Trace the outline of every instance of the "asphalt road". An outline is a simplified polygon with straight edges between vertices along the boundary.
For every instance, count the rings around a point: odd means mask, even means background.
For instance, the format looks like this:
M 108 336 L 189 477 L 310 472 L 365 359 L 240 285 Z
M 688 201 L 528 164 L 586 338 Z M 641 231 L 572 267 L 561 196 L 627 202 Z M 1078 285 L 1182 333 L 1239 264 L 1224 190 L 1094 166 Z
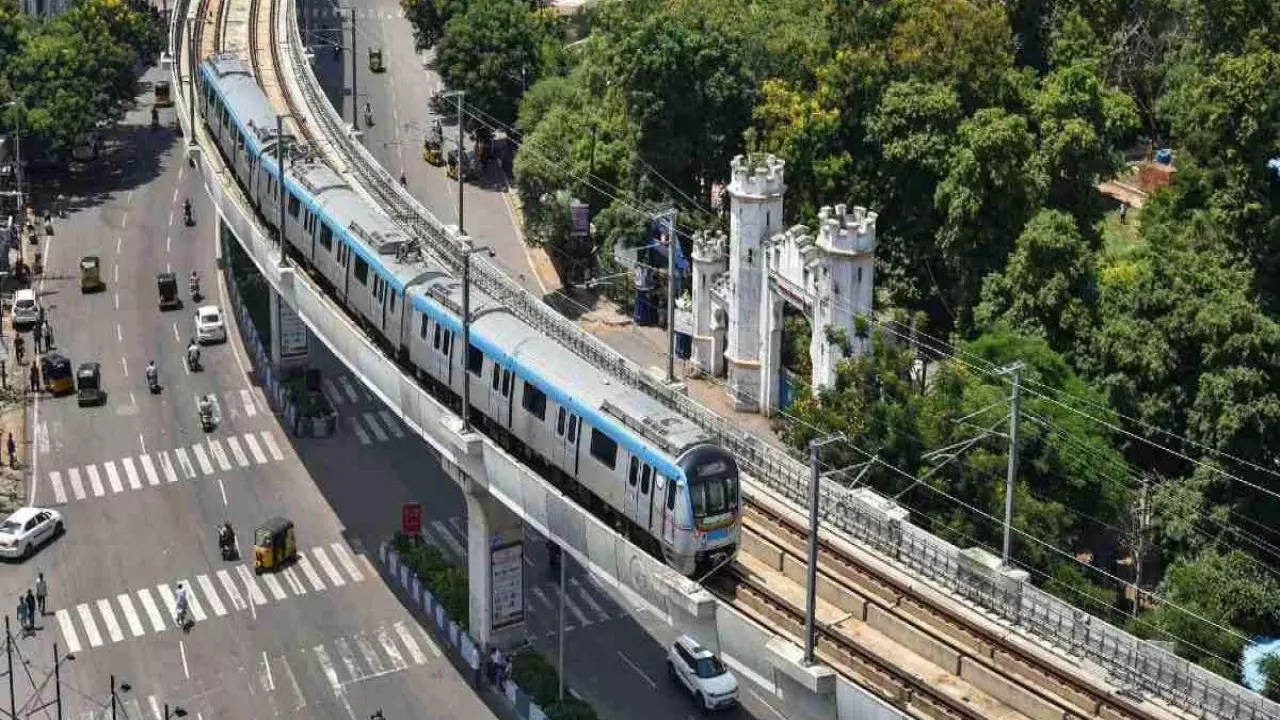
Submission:
M 383 423 L 365 445 L 354 430 L 326 440 L 296 441 L 281 428 L 245 372 L 246 362 L 236 340 L 204 348 L 205 371 L 189 375 L 181 360 L 195 310 L 184 277 L 198 269 L 209 303 L 228 304 L 215 277 L 213 211 L 188 170 L 175 134 L 146 127 L 150 99 L 112 136 L 107 155 L 63 187 L 73 207 L 48 244 L 45 279 L 37 286 L 60 351 L 75 363 L 99 362 L 108 399 L 103 407 L 80 408 L 73 397 L 40 397 L 30 417 L 35 505 L 57 508 L 66 518 L 67 532 L 27 560 L 0 568 L 0 598 L 9 597 L 8 615 L 40 571 L 49 579 L 49 607 L 34 634 L 18 638 L 14 646 L 16 705 L 29 711 L 53 700 L 53 642 L 74 655 L 59 667 L 64 718 L 110 717 L 110 678 L 116 676 L 119 717 L 155 717 L 166 702 L 197 718 L 365 718 L 380 707 L 387 718 L 495 718 L 381 579 L 367 557 L 393 526 L 398 508 L 386 494 L 405 480 L 381 471 L 386 457 L 442 488 L 450 486 L 433 472 L 424 446 Z M 253 527 L 273 514 L 294 520 L 301 560 L 278 575 L 255 578 L 245 561 L 225 562 L 217 547 L 215 528 L 226 519 L 233 524 L 246 557 Z M 185 633 L 175 628 L 167 603 L 179 581 L 191 585 L 196 624 Z M 82 296 L 76 272 L 81 255 L 99 255 L 106 291 Z M 166 269 L 177 273 L 184 308 L 160 312 L 154 275 Z M 200 394 L 214 393 L 221 412 L 220 426 L 206 436 L 198 424 L 195 401 Z M 154 358 L 164 391 L 149 394 L 142 369 Z M 195 206 L 196 227 L 182 225 L 182 199 L 189 194 Z M 25 716 L 54 718 L 52 706 Z
M 365 145 L 394 177 L 404 173 L 409 190 L 443 222 L 456 223 L 456 182 L 421 159 L 421 142 L 431 120 L 427 99 L 442 86 L 437 75 L 423 66 L 425 56 L 415 50 L 410 24 L 403 18 L 396 0 L 362 0 L 356 5 L 357 73 L 359 120 Z M 566 610 L 566 675 L 572 688 L 595 706 L 603 718 L 647 720 L 654 717 L 683 718 L 697 715 L 697 709 L 682 688 L 666 677 L 665 647 L 675 638 L 661 620 L 631 611 L 590 579 L 589 574 L 570 564 Z M 490 245 L 507 273 L 535 292 L 541 291 L 530 268 L 513 209 L 503 191 L 506 182 L 497 163 L 491 163 L 481 184 L 469 183 L 464 187 L 466 228 L 478 242 Z M 543 539 L 526 534 L 526 599 L 528 640 L 553 662 L 558 649 L 559 581 L 548 573 Z M 311 29 L 318 78 L 345 119 L 351 120 L 349 49 L 336 59 L 331 48 L 338 37 L 332 3 L 323 0 L 312 3 Z M 427 538 L 462 562 L 465 542 L 465 509 L 458 491 L 451 489 L 423 499 Z M 743 706 L 722 716 L 775 720 L 780 717 L 741 676 Z M 367 47 L 382 47 L 386 72 L 368 72 Z M 408 471 L 404 498 L 411 499 L 419 490 L 411 478 L 421 470 Z M 363 113 L 364 102 L 371 103 L 376 124 L 365 128 Z M 377 473 L 396 473 L 395 460 L 387 458 Z M 349 48 L 351 26 L 346 23 L 340 40 Z M 445 126 L 446 138 L 454 126 Z

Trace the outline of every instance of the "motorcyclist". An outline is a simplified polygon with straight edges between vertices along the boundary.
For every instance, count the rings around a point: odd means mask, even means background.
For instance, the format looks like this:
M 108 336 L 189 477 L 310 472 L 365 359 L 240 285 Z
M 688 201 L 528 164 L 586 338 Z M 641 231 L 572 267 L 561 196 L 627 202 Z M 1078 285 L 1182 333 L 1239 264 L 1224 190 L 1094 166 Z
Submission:
M 399 174 L 399 180 L 402 187 L 407 187 L 406 177 L 403 171 Z
M 186 198 L 184 201 L 184 217 L 187 223 L 190 224 L 192 220 L 192 208 L 190 199 Z
M 221 548 L 228 548 L 234 546 L 234 531 L 228 520 L 219 527 L 219 543 Z
M 158 111 L 155 107 L 151 107 L 151 124 L 153 128 L 158 127 Z
M 158 384 L 158 371 L 154 362 L 154 359 L 148 363 L 145 370 L 145 374 L 149 387 L 154 389 Z
M 199 366 L 200 358 L 200 350 L 198 344 L 193 337 L 186 349 L 188 366 L 193 369 Z
M 199 291 L 200 289 L 198 273 L 193 269 L 189 278 L 190 290 L 193 297 L 199 296 L 200 292 Z
M 199 415 L 202 422 L 212 422 L 213 416 L 213 408 L 210 396 L 207 395 L 202 397 L 199 403 Z
M 364 108 L 364 113 L 366 124 L 372 124 L 372 112 L 371 103 L 367 101 Z

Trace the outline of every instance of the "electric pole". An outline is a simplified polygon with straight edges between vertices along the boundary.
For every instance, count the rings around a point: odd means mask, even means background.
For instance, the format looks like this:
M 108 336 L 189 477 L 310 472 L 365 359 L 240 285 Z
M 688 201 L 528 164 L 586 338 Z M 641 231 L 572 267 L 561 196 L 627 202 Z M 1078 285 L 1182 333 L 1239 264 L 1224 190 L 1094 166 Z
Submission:
M 1003 536 L 1002 563 L 1005 567 L 1010 567 L 1011 535 L 1015 488 L 1018 466 L 1019 414 L 1020 390 L 1020 379 L 1024 364 L 1019 362 L 1000 371 L 1012 373 L 1010 429 Z
M 351 79 L 353 111 L 353 129 L 359 131 L 358 113 L 359 114 L 358 100 L 356 36 L 356 12 L 354 7 L 350 8 L 351 22 Z

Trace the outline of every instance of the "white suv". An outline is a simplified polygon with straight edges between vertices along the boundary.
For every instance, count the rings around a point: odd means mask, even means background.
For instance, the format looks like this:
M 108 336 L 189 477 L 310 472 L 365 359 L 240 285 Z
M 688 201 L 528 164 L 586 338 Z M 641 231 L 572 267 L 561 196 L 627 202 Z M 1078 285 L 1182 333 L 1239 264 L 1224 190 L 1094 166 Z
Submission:
M 219 308 L 215 305 L 205 305 L 198 308 L 194 318 L 194 326 L 196 338 L 200 343 L 226 341 L 226 332 Z
M 12 320 L 14 325 L 32 325 L 39 320 L 39 309 L 34 290 L 27 288 L 16 290 L 12 306 Z
M 734 706 L 737 701 L 738 683 L 715 654 L 702 647 L 692 638 L 684 634 L 675 640 L 668 652 L 667 664 L 670 674 L 688 690 L 703 709 L 712 710 Z

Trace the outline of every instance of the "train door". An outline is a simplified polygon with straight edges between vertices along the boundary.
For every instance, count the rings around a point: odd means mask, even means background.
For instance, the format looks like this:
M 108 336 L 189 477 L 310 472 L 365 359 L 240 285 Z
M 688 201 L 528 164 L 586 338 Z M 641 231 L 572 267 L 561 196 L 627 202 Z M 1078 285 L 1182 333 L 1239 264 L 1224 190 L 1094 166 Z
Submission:
M 491 380 L 489 409 L 491 418 L 504 428 L 510 428 L 510 398 L 513 381 L 512 372 L 494 362 Z
M 443 326 L 438 323 L 434 323 L 434 328 L 428 368 L 433 376 L 442 382 L 446 382 L 448 377 L 447 372 L 444 366 L 441 353 L 444 345 L 444 337 L 446 332 Z
M 581 428 L 578 416 L 569 412 L 567 430 L 564 439 L 564 467 L 567 473 L 576 478 L 578 473 L 578 451 L 577 446 L 578 436 Z
M 453 336 L 453 332 L 449 330 L 444 330 L 443 335 L 441 349 L 441 355 L 442 371 L 441 378 L 446 387 L 452 387 L 452 372 L 451 353 Z
M 640 460 L 633 455 L 630 460 L 624 492 L 623 503 L 623 516 L 634 522 L 636 517 L 636 508 L 639 474 Z
M 653 472 L 651 466 L 641 462 L 639 490 L 637 498 L 637 512 L 636 523 L 652 534 L 653 502 Z
M 665 502 L 662 509 L 662 539 L 664 546 L 669 547 L 674 546 L 675 524 L 675 508 L 676 494 L 678 490 L 678 484 L 672 479 L 658 475 L 659 485 L 665 484 Z M 663 497 L 662 493 L 658 493 L 658 497 Z

